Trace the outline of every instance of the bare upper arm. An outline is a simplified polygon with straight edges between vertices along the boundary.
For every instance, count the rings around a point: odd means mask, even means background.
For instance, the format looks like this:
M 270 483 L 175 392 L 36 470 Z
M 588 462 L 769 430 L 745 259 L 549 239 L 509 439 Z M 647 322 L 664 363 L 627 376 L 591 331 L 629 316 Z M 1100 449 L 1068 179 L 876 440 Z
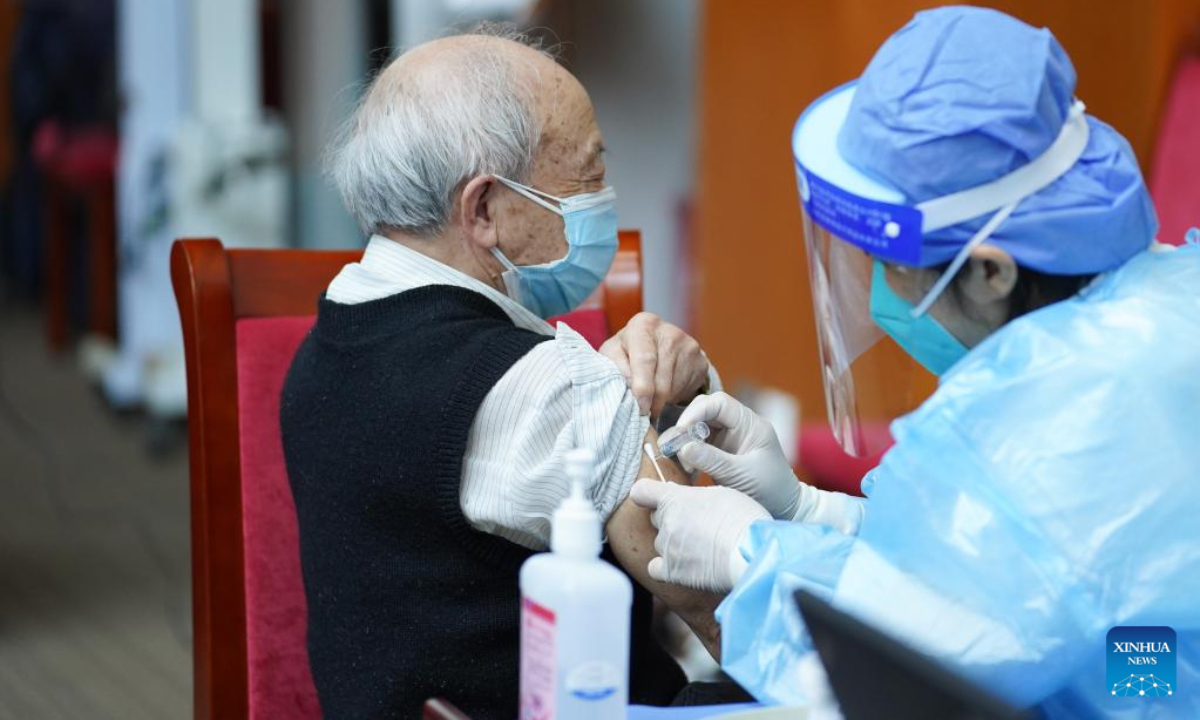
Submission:
M 650 521 L 650 512 L 638 506 L 626 497 L 610 517 L 606 526 L 609 542 L 618 561 L 635 580 L 661 600 L 689 624 L 714 657 L 719 658 L 719 631 L 713 613 L 722 596 L 657 581 L 649 577 L 647 565 L 657 554 L 654 545 L 657 532 Z M 658 460 L 666 481 L 690 485 L 691 479 L 674 460 Z M 638 478 L 658 478 L 657 474 L 649 458 L 643 453 Z M 657 432 L 651 426 L 646 435 L 645 442 L 656 443 Z

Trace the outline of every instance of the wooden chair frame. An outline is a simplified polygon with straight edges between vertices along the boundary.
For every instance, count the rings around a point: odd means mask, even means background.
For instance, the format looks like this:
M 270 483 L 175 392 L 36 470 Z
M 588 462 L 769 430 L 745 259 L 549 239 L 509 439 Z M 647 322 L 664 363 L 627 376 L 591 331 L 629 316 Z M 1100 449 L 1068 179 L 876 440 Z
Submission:
M 171 250 L 171 275 L 182 322 L 187 370 L 192 554 L 194 715 L 197 720 L 246 718 L 249 710 L 241 472 L 239 448 L 236 323 L 241 318 L 313 315 L 317 298 L 343 266 L 362 257 L 359 251 L 332 251 L 225 249 L 218 239 L 179 239 Z M 642 308 L 640 234 L 636 231 L 621 231 L 619 252 L 600 292 L 588 304 L 603 307 L 609 328 L 621 329 Z

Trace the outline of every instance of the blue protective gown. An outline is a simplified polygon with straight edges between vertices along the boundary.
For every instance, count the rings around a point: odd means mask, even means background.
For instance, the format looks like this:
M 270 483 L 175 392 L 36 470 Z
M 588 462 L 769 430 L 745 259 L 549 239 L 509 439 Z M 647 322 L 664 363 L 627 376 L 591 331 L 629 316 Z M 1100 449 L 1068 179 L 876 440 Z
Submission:
M 927 403 L 891 426 L 897 443 L 863 482 L 868 508 L 857 538 L 799 523 L 756 523 L 744 548 L 752 566 L 720 608 L 725 670 L 764 701 L 801 704 L 795 663 L 811 647 L 790 595 L 800 585 L 819 592 L 842 608 L 940 660 L 977 683 L 1021 706 L 1038 704 L 1049 717 L 1200 717 L 1200 245 L 1171 250 L 1142 253 L 1072 298 L 1011 321 L 956 364 Z M 1178 635 L 1176 691 L 1169 697 L 1114 697 L 1105 675 L 1107 631 L 1117 626 L 1172 626 Z

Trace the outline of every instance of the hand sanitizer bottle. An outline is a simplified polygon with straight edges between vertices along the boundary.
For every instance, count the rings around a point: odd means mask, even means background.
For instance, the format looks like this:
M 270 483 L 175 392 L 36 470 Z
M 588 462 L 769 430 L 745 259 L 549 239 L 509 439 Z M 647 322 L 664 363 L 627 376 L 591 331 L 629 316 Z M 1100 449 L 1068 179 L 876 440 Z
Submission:
M 572 492 L 552 516 L 550 552 L 531 556 L 519 571 L 522 602 L 520 667 L 520 720 L 625 719 L 628 696 L 630 625 L 632 587 L 628 577 L 600 558 L 602 539 L 600 517 L 583 492 L 596 463 L 593 453 L 579 448 L 567 454 L 567 474 Z

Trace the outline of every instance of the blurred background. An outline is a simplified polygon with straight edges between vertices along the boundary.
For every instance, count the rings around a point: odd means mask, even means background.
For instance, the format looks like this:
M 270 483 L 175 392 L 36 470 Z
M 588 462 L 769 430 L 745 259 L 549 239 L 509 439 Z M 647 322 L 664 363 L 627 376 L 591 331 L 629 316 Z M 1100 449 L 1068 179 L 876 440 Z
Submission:
M 941 3 L 882 0 L 0 0 L 0 717 L 184 717 L 191 713 L 191 638 L 185 375 L 180 327 L 168 271 L 169 245 L 181 236 L 217 237 L 231 247 L 357 248 L 365 243 L 321 172 L 322 149 L 369 79 L 398 50 L 483 20 L 510 20 L 544 37 L 591 94 L 606 141 L 610 182 L 618 189 L 621 225 L 643 231 L 645 307 L 695 334 L 730 388 L 771 417 L 797 465 L 831 485 L 854 484 L 871 460 L 831 459 L 790 150 L 790 127 L 805 106 L 826 90 L 857 77 L 878 45 L 918 10 Z M 1080 98 L 1131 141 L 1158 203 L 1164 241 L 1179 242 L 1189 221 L 1200 224 L 1200 0 L 1007 0 L 989 4 L 1054 32 L 1077 64 Z

